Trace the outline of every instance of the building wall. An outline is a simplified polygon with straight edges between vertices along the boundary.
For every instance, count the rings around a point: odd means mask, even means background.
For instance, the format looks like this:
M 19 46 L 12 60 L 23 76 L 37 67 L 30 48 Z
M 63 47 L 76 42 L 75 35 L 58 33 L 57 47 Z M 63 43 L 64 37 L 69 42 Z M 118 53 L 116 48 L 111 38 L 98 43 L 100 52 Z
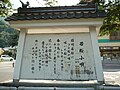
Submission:
M 0 47 L 0 55 L 4 52 Z
M 100 50 L 101 56 L 102 57 L 105 59 L 109 59 L 114 60 L 115 59 L 120 60 L 120 40 L 119 39 L 113 40 L 110 39 L 110 35 L 105 35 L 107 36 L 101 36 L 103 37 L 98 36 L 98 41 Z

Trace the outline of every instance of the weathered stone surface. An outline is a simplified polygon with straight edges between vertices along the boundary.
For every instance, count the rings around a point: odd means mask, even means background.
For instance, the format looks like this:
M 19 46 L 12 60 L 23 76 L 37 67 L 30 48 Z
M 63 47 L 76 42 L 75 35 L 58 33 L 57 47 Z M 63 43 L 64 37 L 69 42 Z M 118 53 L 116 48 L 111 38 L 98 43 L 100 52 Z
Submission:
M 15 87 L 10 87 L 0 86 L 0 90 L 17 90 L 17 88 Z
M 54 87 L 19 87 L 18 90 L 54 90 Z
M 19 87 L 18 90 L 94 90 L 94 88 L 69 88 L 63 87 L 65 88 L 60 88 L 48 87 Z

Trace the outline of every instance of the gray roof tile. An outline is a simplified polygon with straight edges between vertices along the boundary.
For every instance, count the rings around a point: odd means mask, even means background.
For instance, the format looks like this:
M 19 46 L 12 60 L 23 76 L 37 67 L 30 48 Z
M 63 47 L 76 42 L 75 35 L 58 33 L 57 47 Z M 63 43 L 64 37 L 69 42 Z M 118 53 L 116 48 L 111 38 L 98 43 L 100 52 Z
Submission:
M 44 20 L 49 19 L 65 19 L 80 18 L 101 18 L 106 16 L 106 13 L 103 11 L 99 11 L 96 4 L 85 4 L 83 5 L 84 4 L 77 6 L 68 6 L 52 7 L 43 7 L 27 8 L 18 8 L 18 13 L 15 13 L 11 16 L 6 19 L 8 21 L 28 20 L 37 20 L 46 19 Z

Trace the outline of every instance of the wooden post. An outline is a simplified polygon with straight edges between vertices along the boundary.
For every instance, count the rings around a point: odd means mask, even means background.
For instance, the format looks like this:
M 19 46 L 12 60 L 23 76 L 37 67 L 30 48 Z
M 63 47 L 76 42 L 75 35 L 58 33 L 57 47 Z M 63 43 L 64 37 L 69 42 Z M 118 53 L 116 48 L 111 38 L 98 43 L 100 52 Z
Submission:
M 90 33 L 92 44 L 94 57 L 95 62 L 94 60 L 95 64 L 95 66 L 97 78 L 97 81 L 100 83 L 104 83 L 103 71 L 102 66 L 102 62 L 101 61 L 99 48 L 97 38 L 96 31 L 96 27 L 94 26 L 89 26 Z
M 13 80 L 14 84 L 18 85 L 17 84 L 19 83 L 20 75 L 21 66 L 23 53 L 25 40 L 27 31 L 26 29 L 21 29 L 19 38 L 18 45 L 17 53 L 15 67 L 14 71 Z

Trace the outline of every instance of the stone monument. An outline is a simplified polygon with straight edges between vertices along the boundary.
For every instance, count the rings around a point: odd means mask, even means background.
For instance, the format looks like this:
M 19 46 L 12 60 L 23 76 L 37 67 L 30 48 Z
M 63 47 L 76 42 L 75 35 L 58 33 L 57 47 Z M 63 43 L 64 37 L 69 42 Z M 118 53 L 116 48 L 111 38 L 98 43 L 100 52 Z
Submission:
M 102 23 L 103 17 L 105 17 L 105 13 L 101 11 L 97 11 L 96 4 L 85 4 L 87 5 L 72 6 L 50 7 L 28 8 L 20 8 L 18 9 L 18 13 L 13 14 L 11 17 L 7 18 L 11 25 L 19 30 L 20 30 L 20 35 L 18 45 L 17 56 L 14 74 L 13 78 L 14 82 L 19 82 L 19 80 L 47 80 L 68 81 L 86 81 L 97 80 L 97 82 L 104 82 L 102 66 L 100 56 L 97 38 L 96 28 L 98 30 Z

